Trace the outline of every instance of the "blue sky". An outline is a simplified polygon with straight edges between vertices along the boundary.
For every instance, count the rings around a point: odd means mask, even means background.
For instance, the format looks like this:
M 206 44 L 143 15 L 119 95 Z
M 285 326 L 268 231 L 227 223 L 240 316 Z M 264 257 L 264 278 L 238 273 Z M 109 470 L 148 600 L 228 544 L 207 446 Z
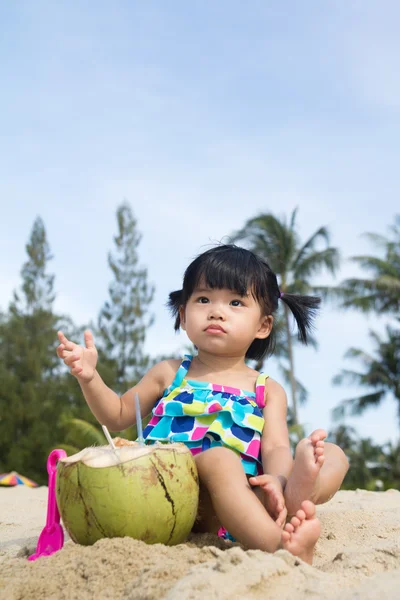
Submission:
M 322 224 L 330 228 L 333 244 L 340 248 L 344 257 L 375 250 L 359 235 L 366 231 L 386 233 L 399 206 L 398 158 L 400 133 L 399 4 L 393 1 L 305 2 L 170 1 L 55 2 L 37 0 L 0 5 L 1 94 L 0 99 L 0 195 L 2 208 L 0 226 L 0 307 L 5 309 L 20 280 L 19 271 L 25 259 L 25 248 L 35 216 L 43 217 L 54 258 L 50 268 L 56 274 L 57 310 L 69 313 L 78 324 L 94 319 L 106 298 L 111 275 L 106 262 L 116 229 L 115 210 L 125 200 L 131 204 L 143 235 L 139 255 L 157 289 L 152 309 L 157 319 L 147 335 L 147 350 L 155 355 L 184 347 L 184 334 L 176 336 L 164 305 L 169 291 L 180 286 L 182 274 L 189 261 L 210 243 L 220 241 L 261 211 L 284 215 L 299 207 L 298 224 L 304 239 Z M 331 378 L 346 364 L 342 354 L 352 345 L 369 349 L 368 328 L 383 329 L 384 319 L 334 311 L 326 305 L 318 321 L 319 350 L 300 349 L 295 356 L 298 375 L 310 392 L 309 403 L 299 412 L 308 429 L 331 426 L 330 411 L 337 403 L 358 390 L 332 387 Z M 379 442 L 398 437 L 396 405 L 388 399 L 381 407 L 347 423 Z M 346 260 L 336 281 L 357 271 Z M 281 380 L 273 360 L 266 369 Z

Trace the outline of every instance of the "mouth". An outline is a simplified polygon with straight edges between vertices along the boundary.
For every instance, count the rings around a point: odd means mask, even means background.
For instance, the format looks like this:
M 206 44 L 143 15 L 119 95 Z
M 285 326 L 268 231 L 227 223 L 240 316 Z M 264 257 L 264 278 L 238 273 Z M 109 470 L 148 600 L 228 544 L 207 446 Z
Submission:
M 212 325 L 210 325 L 204 330 L 209 333 L 219 334 L 226 333 L 226 332 L 221 326 L 214 324 Z

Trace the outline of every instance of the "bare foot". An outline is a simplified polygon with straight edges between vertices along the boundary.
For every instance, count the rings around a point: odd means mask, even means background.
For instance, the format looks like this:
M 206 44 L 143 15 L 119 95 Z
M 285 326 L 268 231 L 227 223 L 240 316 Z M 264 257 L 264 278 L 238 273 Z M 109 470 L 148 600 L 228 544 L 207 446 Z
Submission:
M 287 482 L 284 493 L 287 510 L 289 515 L 294 515 L 299 508 L 304 500 L 316 501 L 318 497 L 319 481 L 318 475 L 325 459 L 324 454 L 324 440 L 327 436 L 326 430 L 318 429 L 313 432 L 310 436 L 300 441 L 296 447 L 295 458 L 292 471 Z
M 301 505 L 301 509 L 297 511 L 296 515 L 291 519 L 290 523 L 287 523 L 282 534 L 282 547 L 286 550 L 310 564 L 312 564 L 314 548 L 317 541 L 320 535 L 320 522 L 315 515 L 316 510 L 314 504 L 309 501 L 304 501 Z

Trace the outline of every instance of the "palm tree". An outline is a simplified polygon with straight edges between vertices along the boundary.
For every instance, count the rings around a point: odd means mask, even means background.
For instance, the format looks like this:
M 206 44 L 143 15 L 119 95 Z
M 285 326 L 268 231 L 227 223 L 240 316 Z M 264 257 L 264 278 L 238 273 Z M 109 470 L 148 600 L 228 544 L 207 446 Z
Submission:
M 65 439 L 55 447 L 63 449 L 70 455 L 74 454 L 86 447 L 91 446 L 97 446 L 106 445 L 107 441 L 104 434 L 99 425 L 95 425 L 92 423 L 80 418 L 67 418 L 63 420 L 63 425 L 65 432 Z M 118 433 L 112 433 L 112 437 L 119 436 L 129 440 L 136 440 L 137 436 L 137 426 L 134 425 Z M 151 415 L 147 415 L 142 421 L 142 428 L 143 430 L 150 420 Z
M 242 229 L 233 236 L 233 241 L 244 241 L 253 252 L 263 257 L 278 276 L 281 292 L 295 294 L 313 294 L 316 288 L 311 284 L 311 278 L 325 269 L 334 275 L 339 265 L 339 250 L 329 245 L 329 233 L 326 227 L 321 227 L 310 236 L 307 241 L 302 242 L 296 228 L 297 209 L 292 212 L 288 222 L 285 217 L 279 218 L 270 213 L 261 214 L 247 221 Z M 288 366 L 287 372 L 291 389 L 293 419 L 295 424 L 299 423 L 297 405 L 299 385 L 295 377 L 293 345 L 297 339 L 291 334 L 291 327 L 288 307 L 284 304 L 284 313 L 282 317 L 277 316 L 275 324 L 283 333 L 277 337 L 277 343 L 275 353 L 277 357 L 287 358 Z
M 353 383 L 371 388 L 370 392 L 341 402 L 332 412 L 335 419 L 341 418 L 348 413 L 355 415 L 361 414 L 371 406 L 378 406 L 387 395 L 391 395 L 398 404 L 398 417 L 400 426 L 400 379 L 399 375 L 400 365 L 400 329 L 395 329 L 388 325 L 386 329 L 386 340 L 373 331 L 369 332 L 375 346 L 375 357 L 364 351 L 356 348 L 350 348 L 345 355 L 346 358 L 357 359 L 363 363 L 365 369 L 361 372 L 344 369 L 333 379 L 333 384 Z
M 341 423 L 334 430 L 330 431 L 328 437 L 327 441 L 334 443 L 342 449 L 347 456 L 356 445 L 358 437 L 357 438 L 357 433 L 354 427 Z
M 385 463 L 385 455 L 382 447 L 373 443 L 370 438 L 359 438 L 354 428 L 343 423 L 329 433 L 328 440 L 338 445 L 345 453 L 349 461 L 350 467 L 341 489 L 353 489 L 360 488 L 372 490 L 379 489 L 384 485 L 382 479 L 387 479 L 387 475 L 388 469 Z
M 55 447 L 64 449 L 69 456 L 77 453 L 84 448 L 91 446 L 99 446 L 107 444 L 105 436 L 99 426 L 79 418 L 63 419 L 63 428 L 65 431 L 65 439 Z
M 384 475 L 385 487 L 386 489 L 391 488 L 400 489 L 400 442 L 394 445 L 391 441 L 384 445 L 384 465 L 386 472 Z
M 335 293 L 339 298 L 344 308 L 356 307 L 364 312 L 376 311 L 380 313 L 398 313 L 400 309 L 400 215 L 396 215 L 394 226 L 389 227 L 390 234 L 389 238 L 373 233 L 364 234 L 375 246 L 383 250 L 384 258 L 367 255 L 354 256 L 351 260 L 370 273 L 372 278 L 351 278 L 344 281 L 337 287 Z

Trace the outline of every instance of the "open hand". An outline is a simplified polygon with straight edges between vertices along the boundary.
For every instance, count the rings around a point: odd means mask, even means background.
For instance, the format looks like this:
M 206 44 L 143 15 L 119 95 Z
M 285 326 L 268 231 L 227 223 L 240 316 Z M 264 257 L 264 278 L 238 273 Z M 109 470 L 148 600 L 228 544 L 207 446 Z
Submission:
M 263 503 L 267 511 L 277 524 L 279 527 L 283 528 L 285 524 L 287 516 L 287 512 L 281 483 L 278 478 L 268 474 L 264 474 L 259 476 L 249 478 L 249 483 L 254 486 L 259 486 L 264 494 Z
M 59 331 L 58 336 L 60 344 L 57 348 L 57 354 L 69 368 L 72 375 L 76 377 L 79 381 L 87 383 L 91 381 L 94 377 L 97 363 L 98 353 L 94 343 L 93 334 L 88 330 L 84 332 L 85 347 L 79 345 L 67 339 L 63 332 Z

